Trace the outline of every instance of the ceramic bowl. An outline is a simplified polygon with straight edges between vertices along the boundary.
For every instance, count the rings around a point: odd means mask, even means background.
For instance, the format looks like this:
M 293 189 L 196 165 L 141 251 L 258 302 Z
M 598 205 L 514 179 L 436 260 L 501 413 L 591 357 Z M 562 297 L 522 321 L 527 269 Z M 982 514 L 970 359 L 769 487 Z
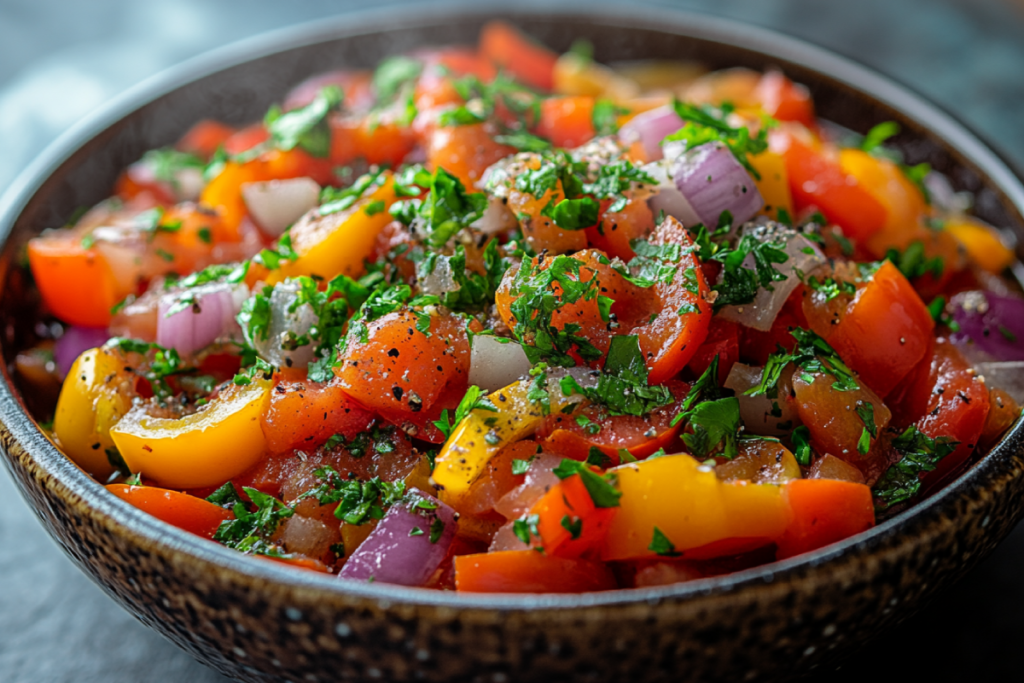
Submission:
M 665 587 L 581 595 L 469 595 L 375 584 L 357 585 L 243 556 L 163 524 L 113 497 L 74 466 L 42 435 L 29 411 L 33 396 L 21 394 L 6 371 L 0 391 L 0 435 L 4 462 L 40 521 L 75 563 L 126 609 L 210 666 L 231 676 L 250 681 L 405 680 L 485 681 L 534 680 L 662 680 L 685 681 L 778 679 L 834 663 L 924 604 L 987 555 L 1021 518 L 1024 486 L 1024 429 L 1019 422 L 996 448 L 940 493 L 868 532 L 812 554 L 726 576 Z M 75 209 L 105 198 L 119 170 L 151 148 L 172 143 L 197 119 L 211 117 L 238 124 L 256 119 L 293 84 L 312 74 L 341 66 L 370 66 L 386 55 L 420 45 L 471 42 L 488 16 L 470 10 L 402 10 L 326 21 L 236 45 L 173 70 L 143 85 L 60 139 L 0 199 L 0 233 L 6 240 L 0 265 L 2 346 L 8 368 L 31 300 L 16 264 L 25 239 L 45 228 L 62 225 Z M 666 10 L 644 12 L 629 8 L 585 13 L 520 13 L 506 17 L 555 49 L 566 49 L 577 36 L 591 40 L 601 61 L 642 58 L 698 59 L 710 67 L 775 65 L 812 89 L 820 116 L 862 132 L 882 120 L 897 120 L 905 131 L 895 140 L 911 163 L 927 161 L 977 197 L 977 215 L 1024 237 L 1024 188 L 1005 163 L 960 124 L 908 90 L 835 55 L 765 30 Z

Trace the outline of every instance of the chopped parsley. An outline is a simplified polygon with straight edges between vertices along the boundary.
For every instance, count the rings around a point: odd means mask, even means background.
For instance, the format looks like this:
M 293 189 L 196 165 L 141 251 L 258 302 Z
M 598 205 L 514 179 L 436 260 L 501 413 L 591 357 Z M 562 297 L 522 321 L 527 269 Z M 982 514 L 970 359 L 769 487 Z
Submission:
M 323 87 L 308 105 L 285 113 L 276 107 L 271 108 L 264 119 L 270 138 L 270 142 L 275 148 L 286 151 L 299 147 L 315 157 L 327 157 L 330 151 L 331 133 L 327 123 L 327 115 L 342 104 L 344 94 L 339 87 L 332 85 Z
M 565 514 L 560 521 L 561 526 L 569 532 L 572 540 L 578 539 L 582 533 L 583 521 L 581 518 Z
M 811 465 L 811 457 L 810 434 L 809 429 L 804 425 L 800 425 L 794 429 L 791 435 L 791 440 L 794 447 L 793 453 L 797 461 L 800 465 L 807 466 Z
M 942 277 L 944 270 L 944 260 L 938 256 L 927 258 L 925 256 L 924 244 L 920 241 L 913 241 L 903 252 L 891 247 L 886 253 L 885 258 L 893 263 L 908 280 L 912 280 L 930 273 L 936 280 Z
M 313 497 L 322 505 L 338 503 L 334 516 L 348 524 L 359 525 L 384 518 L 385 509 L 403 500 L 406 494 L 404 481 L 386 482 L 377 477 L 364 481 L 357 479 L 344 479 L 330 465 L 315 469 L 314 475 L 323 482 L 318 486 L 303 493 L 299 500 Z
M 132 339 L 117 337 L 108 341 L 106 345 L 115 347 L 126 353 L 137 353 L 147 357 L 147 362 L 141 367 L 135 368 L 134 372 L 148 381 L 155 397 L 162 402 L 175 394 L 167 381 L 167 377 L 193 371 L 183 363 L 176 349 L 163 347 L 155 343 L 149 343 Z
M 902 457 L 887 470 L 873 487 L 873 492 L 880 508 L 884 509 L 912 498 L 919 493 L 921 486 L 920 478 L 923 473 L 935 470 L 941 460 L 955 451 L 959 443 L 948 437 L 931 438 L 920 431 L 915 425 L 911 425 L 900 436 L 893 440 L 892 445 Z
M 613 135 L 619 131 L 618 117 L 629 113 L 629 110 L 618 106 L 611 100 L 603 99 L 599 99 L 594 104 L 591 118 L 594 129 L 597 136 L 604 136 Z
M 497 408 L 480 387 L 471 385 L 455 410 L 454 422 L 452 422 L 447 409 L 443 409 L 439 420 L 433 423 L 442 433 L 447 441 L 455 427 L 459 424 L 474 410 L 483 410 L 497 413 Z
M 513 522 L 513 532 L 516 537 L 526 545 L 531 545 L 531 536 L 540 537 L 538 528 L 539 520 L 539 516 L 535 514 L 529 514 L 521 517 Z
M 221 523 L 212 539 L 228 547 L 249 554 L 260 554 L 272 556 L 284 555 L 270 539 L 282 521 L 295 513 L 292 509 L 276 499 L 252 487 L 243 487 L 243 491 L 249 497 L 256 509 L 252 510 L 244 503 L 230 482 L 210 496 L 218 498 L 214 502 L 223 506 L 229 499 L 234 501 L 231 507 L 235 519 Z M 229 485 L 234 494 L 224 489 Z
M 754 396 L 763 395 L 773 398 L 778 398 L 778 383 L 783 370 L 788 364 L 793 363 L 801 373 L 800 378 L 811 384 L 815 379 L 814 374 L 830 375 L 834 379 L 832 389 L 838 391 L 854 391 L 861 388 L 852 372 L 827 342 L 812 331 L 799 328 L 791 328 L 790 333 L 798 342 L 792 353 L 781 350 L 769 356 L 760 383 L 746 391 L 745 395 Z
M 741 424 L 738 398 L 731 396 L 727 396 L 718 384 L 719 356 L 716 355 L 709 366 L 692 386 L 687 396 L 682 402 L 680 411 L 670 423 L 674 426 L 681 422 L 692 427 L 692 433 L 686 431 L 681 438 L 695 457 L 706 457 L 721 447 L 721 456 L 731 459 L 738 454 L 738 441 Z
M 604 407 L 610 415 L 630 415 L 643 417 L 660 407 L 673 403 L 674 397 L 666 386 L 648 386 L 648 372 L 637 335 L 620 335 L 612 337 L 603 371 L 598 377 L 596 387 L 584 388 L 571 376 L 564 377 L 559 384 L 564 395 L 580 394 L 592 402 Z

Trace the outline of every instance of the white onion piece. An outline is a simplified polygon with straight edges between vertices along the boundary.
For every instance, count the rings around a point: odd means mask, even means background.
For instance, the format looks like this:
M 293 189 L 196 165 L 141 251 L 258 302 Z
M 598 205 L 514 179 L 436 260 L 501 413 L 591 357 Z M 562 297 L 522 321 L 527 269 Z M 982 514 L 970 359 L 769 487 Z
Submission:
M 760 288 L 750 304 L 724 306 L 719 313 L 722 318 L 760 331 L 768 331 L 788 298 L 800 284 L 799 273 L 809 273 L 827 261 L 817 246 L 800 233 L 775 222 L 757 224 L 749 224 L 743 227 L 740 234 L 750 234 L 760 241 L 785 242 L 783 250 L 789 257 L 786 262 L 773 265 L 787 279 L 771 283 L 772 289 Z M 743 267 L 753 270 L 755 265 L 753 254 L 744 259 Z
M 747 396 L 743 393 L 760 383 L 764 368 L 750 366 L 740 363 L 734 363 L 724 384 L 725 387 L 734 391 L 739 402 L 740 416 L 747 430 L 753 434 L 771 436 L 789 434 L 801 421 L 794 405 L 784 398 L 789 389 L 791 373 L 784 373 L 779 383 L 779 397 L 774 400 L 763 395 L 755 396 Z
M 309 177 L 296 178 L 247 183 L 242 184 L 241 190 L 244 201 L 253 219 L 266 234 L 273 237 L 279 236 L 292 224 L 310 210 L 318 205 L 321 187 Z
M 532 546 L 523 543 L 523 541 L 514 533 L 514 521 L 510 521 L 498 529 L 488 549 L 488 552 L 497 552 L 511 550 L 523 550 Z
M 561 462 L 563 458 L 547 453 L 543 453 L 531 462 L 523 483 L 505 495 L 495 504 L 494 509 L 508 519 L 515 519 L 529 511 L 537 500 L 560 481 L 553 471 Z
M 965 213 L 970 210 L 973 204 L 973 195 L 969 192 L 956 192 L 947 176 L 936 171 L 930 171 L 923 180 L 923 185 L 927 191 L 932 204 L 941 210 L 952 213 Z
M 478 386 L 489 393 L 505 387 L 526 376 L 530 369 L 531 365 L 521 345 L 513 341 L 499 339 L 489 335 L 475 335 L 472 340 L 470 366 L 468 376 L 469 384 Z
M 144 185 L 155 184 L 161 187 L 178 201 L 194 201 L 198 199 L 204 186 L 202 168 L 191 166 L 183 166 L 174 168 L 169 182 L 157 178 L 154 163 L 144 158 L 144 159 L 129 166 L 127 170 L 127 176 L 137 183 Z
M 667 105 L 639 114 L 623 125 L 619 133 L 619 139 L 626 145 L 630 145 L 639 140 L 648 159 L 654 160 L 662 158 L 661 144 L 665 137 L 677 131 L 684 126 L 684 122 L 671 105 Z
M 283 345 L 290 345 L 289 342 L 307 334 L 311 326 L 318 322 L 316 314 L 309 304 L 303 303 L 293 311 L 289 311 L 300 288 L 298 284 L 290 279 L 275 286 L 270 296 L 270 306 L 271 312 L 266 339 L 260 338 L 252 339 L 253 346 L 262 358 L 279 367 L 305 367 L 313 360 L 314 348 L 309 344 L 286 350 Z
M 1024 361 L 1007 361 L 1003 362 L 981 362 L 976 365 L 978 371 L 985 379 L 986 385 L 992 388 L 999 388 L 1008 393 L 1020 404 L 1024 403 Z
M 655 194 L 648 199 L 648 206 L 656 217 L 662 212 L 677 219 L 686 227 L 693 227 L 701 222 L 699 217 L 689 202 L 679 189 L 672 177 L 670 171 L 670 162 L 665 160 L 644 165 L 643 170 L 656 180 Z
M 238 311 L 238 296 L 233 290 L 238 289 L 246 296 L 248 291 L 244 284 L 234 286 L 224 283 L 212 283 L 180 292 L 174 292 L 163 295 L 160 299 L 158 309 L 156 340 L 159 345 L 177 350 L 183 356 L 191 354 L 209 345 L 228 332 L 235 323 L 234 319 Z
M 448 259 L 438 259 L 429 273 L 417 268 L 417 283 L 422 293 L 428 295 L 441 296 L 450 292 L 455 292 L 462 288 L 456 280 Z
M 509 230 L 519 225 L 516 217 L 508 207 L 506 202 L 498 197 L 490 197 L 485 210 L 481 217 L 470 224 L 470 228 L 486 235 L 495 235 Z
M 194 201 L 198 200 L 205 185 L 202 169 L 192 167 L 186 167 L 179 170 L 175 173 L 175 193 L 179 201 Z
M 455 512 L 451 507 L 426 494 L 420 494 L 421 499 L 436 507 L 432 509 L 417 508 L 412 502 L 397 503 L 390 508 L 377 526 L 346 562 L 338 574 L 340 578 L 386 583 L 410 586 L 422 586 L 444 560 L 455 534 Z M 440 535 L 431 543 L 431 526 L 439 522 L 443 525 Z
M 673 163 L 671 175 L 679 190 L 688 201 L 703 224 L 710 227 L 716 226 L 722 211 L 731 211 L 734 226 L 749 221 L 763 206 L 764 202 L 747 170 L 739 163 L 731 151 L 721 143 L 711 142 L 694 148 L 684 153 Z

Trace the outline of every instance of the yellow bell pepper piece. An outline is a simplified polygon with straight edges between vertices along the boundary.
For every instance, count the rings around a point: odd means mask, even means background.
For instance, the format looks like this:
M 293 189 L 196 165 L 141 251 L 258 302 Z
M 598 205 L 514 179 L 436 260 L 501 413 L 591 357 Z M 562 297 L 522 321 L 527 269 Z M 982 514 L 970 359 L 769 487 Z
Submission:
M 489 461 L 505 446 L 532 435 L 547 414 L 555 413 L 567 405 L 579 401 L 580 396 L 565 397 L 557 381 L 552 378 L 548 380 L 548 395 L 550 403 L 550 413 L 545 413 L 540 402 L 531 402 L 527 397 L 534 383 L 534 379 L 524 379 L 489 395 L 489 399 L 497 408 L 497 412 L 480 409 L 474 410 L 457 425 L 435 461 L 433 480 L 442 490 L 445 501 L 451 503 L 469 491 L 471 485 L 480 477 Z
M 268 284 L 275 284 L 291 277 L 316 275 L 328 280 L 339 274 L 357 277 L 363 273 L 365 260 L 370 256 L 378 235 L 393 219 L 388 210 L 396 200 L 391 173 L 386 170 L 380 177 L 381 185 L 347 209 L 312 220 L 303 219 L 296 223 L 290 232 L 292 247 L 298 255 L 297 260 L 282 262 L 280 268 L 271 272 L 267 278 Z
M 765 211 L 774 218 L 778 219 L 778 209 L 784 209 L 792 219 L 794 215 L 792 197 L 788 182 L 788 177 L 784 161 L 781 155 L 767 151 L 760 154 L 750 156 L 749 161 L 761 176 L 760 180 L 755 179 L 755 183 L 765 203 Z
M 651 459 L 615 468 L 621 493 L 618 511 L 611 523 L 602 552 L 603 560 L 651 558 L 658 556 L 650 548 L 656 527 L 672 543 L 676 551 L 698 558 L 702 556 L 700 549 L 713 544 L 736 542 L 732 552 L 741 552 L 775 540 L 786 530 L 790 513 L 777 485 L 720 481 L 711 467 L 704 467 L 689 455 L 682 454 Z M 709 556 L 722 553 L 710 550 Z
M 572 53 L 565 53 L 557 60 L 554 70 L 554 79 L 555 91 L 561 94 L 600 97 L 620 101 L 637 96 L 640 91 L 639 86 L 631 80 L 616 73 L 607 67 Z
M 124 371 L 125 359 L 118 350 L 95 348 L 83 352 L 74 363 L 62 387 L 54 418 L 54 434 L 63 452 L 84 470 L 98 479 L 106 479 L 114 470 L 106 451 L 115 447 L 109 431 L 131 408 L 133 377 Z
M 995 228 L 972 218 L 964 216 L 948 220 L 945 224 L 945 229 L 954 236 L 967 252 L 973 262 L 982 268 L 994 274 L 998 274 L 1011 265 L 1015 259 L 1015 255 L 1012 249 L 1004 240 Z
M 134 408 L 109 432 L 131 472 L 140 472 L 164 488 L 181 489 L 219 485 L 250 468 L 264 455 L 266 446 L 260 419 L 269 401 L 272 382 L 258 377 L 247 386 L 230 388 L 195 414 L 175 419 L 149 416 L 142 405 Z

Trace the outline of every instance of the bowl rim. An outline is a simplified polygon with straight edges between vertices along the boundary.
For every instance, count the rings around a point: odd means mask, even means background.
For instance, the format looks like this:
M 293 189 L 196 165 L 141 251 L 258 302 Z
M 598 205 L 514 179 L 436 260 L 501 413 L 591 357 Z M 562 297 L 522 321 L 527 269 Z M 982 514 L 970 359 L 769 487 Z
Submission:
M 252 558 L 164 523 L 112 495 L 70 461 L 46 438 L 20 401 L 5 366 L 0 391 L 0 425 L 46 475 L 48 487 L 60 489 L 113 533 L 159 554 L 184 556 L 210 570 L 226 571 L 237 582 L 260 582 L 293 591 L 313 591 L 321 599 L 359 599 L 375 601 L 382 607 L 395 603 L 462 610 L 560 610 L 692 599 L 735 592 L 822 567 L 843 556 L 867 556 L 898 535 L 922 531 L 941 514 L 943 508 L 989 480 L 1002 462 L 1024 450 L 1024 421 L 1019 421 L 987 455 L 934 495 L 865 532 L 814 552 L 730 574 L 666 586 L 575 594 L 479 594 L 340 580 L 336 575 L 322 575 Z M 132 87 L 60 135 L 17 177 L 0 198 L 0 246 L 5 247 L 17 219 L 48 178 L 84 145 L 138 109 L 187 84 L 240 64 L 300 47 L 394 29 L 427 28 L 453 16 L 551 21 L 578 19 L 583 5 L 571 2 L 555 11 L 531 0 L 512 12 L 498 12 L 463 1 L 405 7 L 397 20 L 393 8 L 360 10 L 278 29 L 226 45 L 170 67 Z M 992 149 L 968 126 L 910 88 L 852 60 L 802 40 L 758 26 L 669 7 L 631 6 L 601 2 L 587 7 L 587 20 L 595 24 L 660 31 L 683 37 L 694 36 L 745 49 L 816 72 L 892 109 L 943 141 L 993 184 L 1005 204 L 1024 217 L 1024 184 L 1007 159 Z M 13 471 L 9 450 L 4 448 L 6 465 Z

